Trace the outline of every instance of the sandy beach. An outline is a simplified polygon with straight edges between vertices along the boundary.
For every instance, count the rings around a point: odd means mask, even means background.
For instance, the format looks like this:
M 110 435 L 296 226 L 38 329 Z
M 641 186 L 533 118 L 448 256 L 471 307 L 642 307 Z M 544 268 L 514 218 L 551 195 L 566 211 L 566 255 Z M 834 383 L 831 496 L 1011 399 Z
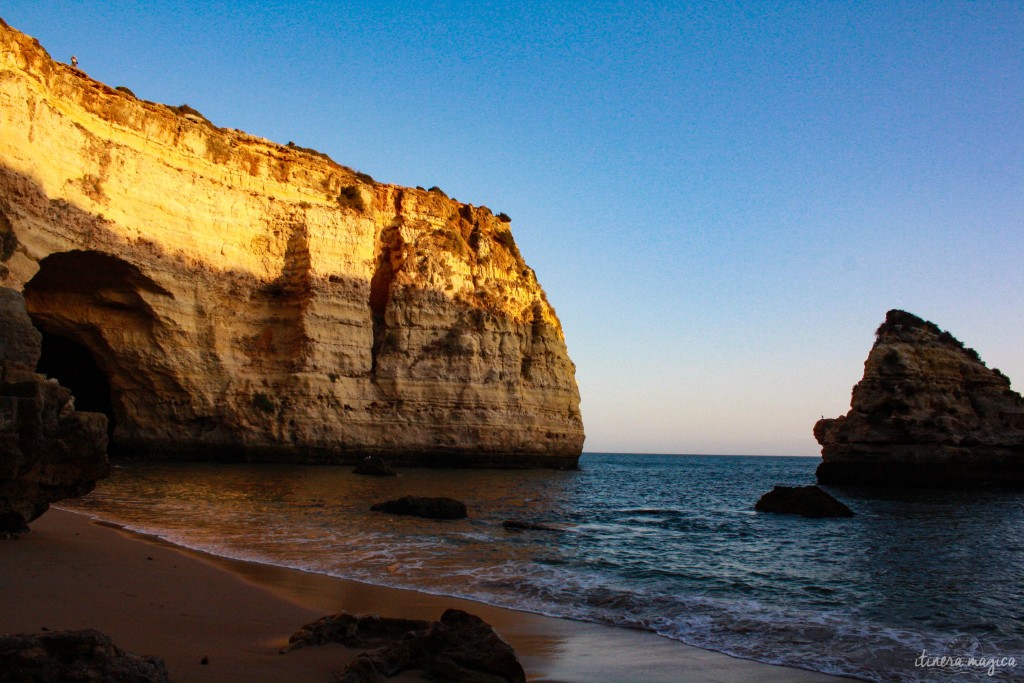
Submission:
M 515 649 L 531 681 L 707 681 L 787 681 L 798 683 L 841 680 L 827 675 L 751 662 L 687 646 L 648 633 L 546 617 L 461 600 L 380 587 L 313 574 L 204 555 L 94 521 L 82 515 L 54 509 L 32 524 L 32 532 L 12 541 L 0 542 L 0 582 L 7 597 L 0 613 L 0 633 L 28 633 L 49 630 L 95 628 L 109 635 L 117 645 L 137 654 L 154 654 L 164 658 L 174 681 L 304 681 L 325 683 L 358 652 L 335 645 L 305 648 L 282 655 L 277 652 L 298 627 L 326 614 L 340 611 L 435 619 L 448 607 L 464 609 L 485 618 Z M 413 673 L 391 680 L 421 680 Z

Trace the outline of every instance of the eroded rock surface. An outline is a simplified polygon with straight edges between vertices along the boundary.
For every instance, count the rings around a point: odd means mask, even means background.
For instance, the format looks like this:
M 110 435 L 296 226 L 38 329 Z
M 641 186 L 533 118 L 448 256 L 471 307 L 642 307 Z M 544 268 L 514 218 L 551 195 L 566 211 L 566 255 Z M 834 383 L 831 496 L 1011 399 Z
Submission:
M 0 680 L 31 683 L 105 681 L 116 681 L 124 683 L 170 683 L 166 665 L 161 658 L 153 656 L 139 656 L 123 650 L 112 643 L 109 637 L 98 631 L 83 630 L 24 635 L 0 635 Z
M 575 467 L 584 439 L 576 383 L 558 318 L 512 238 L 507 217 L 428 191 L 378 183 L 311 150 L 277 144 L 210 123 L 191 108 L 157 105 L 90 79 L 82 72 L 53 61 L 34 40 L 0 23 L 0 283 L 24 293 L 32 319 L 43 332 L 85 347 L 108 382 L 113 452 L 148 457 L 267 459 L 355 464 L 367 455 L 385 455 L 393 465 Z
M 863 379 L 854 387 L 850 413 L 839 418 L 819 420 L 813 431 L 822 448 L 823 461 L 817 469 L 819 483 L 891 487 L 1024 488 L 1024 399 L 1010 388 L 1010 380 L 997 370 L 988 368 L 975 352 L 936 325 L 904 311 L 891 310 L 877 331 L 876 340 L 866 361 Z
M 88 493 L 108 473 L 106 419 L 102 414 L 76 412 L 69 390 L 33 372 L 40 355 L 40 336 L 29 320 L 21 295 L 13 289 L 0 287 L 0 535 L 24 532 L 29 523 L 47 510 L 51 502 Z

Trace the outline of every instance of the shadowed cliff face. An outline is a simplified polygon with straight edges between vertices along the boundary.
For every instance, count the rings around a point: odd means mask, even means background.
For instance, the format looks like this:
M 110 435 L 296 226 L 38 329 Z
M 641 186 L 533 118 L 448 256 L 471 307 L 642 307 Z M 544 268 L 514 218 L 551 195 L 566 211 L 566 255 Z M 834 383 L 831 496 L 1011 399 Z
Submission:
M 875 343 L 866 361 L 863 379 L 854 387 L 850 413 L 839 418 L 819 420 L 813 431 L 822 448 L 823 461 L 817 472 L 818 481 L 828 484 L 855 484 L 892 487 L 1024 487 L 1024 399 L 1010 388 L 1009 378 L 985 366 L 977 353 L 931 323 L 903 311 L 892 310 L 878 330 Z
M 311 151 L 277 145 L 108 88 L 49 58 L 33 40 L 0 25 L 0 284 L 23 291 L 32 320 L 41 330 L 85 347 L 109 383 L 115 452 L 147 456 L 288 459 L 298 461 L 346 462 L 380 452 L 399 463 L 574 467 L 583 443 L 578 391 L 558 319 L 503 223 L 486 208 L 461 204 L 438 193 L 378 184 Z
M 40 344 L 46 340 L 33 326 L 27 314 L 22 296 L 12 289 L 0 287 L 0 536 L 24 531 L 29 523 L 47 510 L 51 502 L 88 493 L 108 473 L 106 420 L 102 415 L 77 411 L 68 389 L 33 372 L 33 367 L 40 359 Z

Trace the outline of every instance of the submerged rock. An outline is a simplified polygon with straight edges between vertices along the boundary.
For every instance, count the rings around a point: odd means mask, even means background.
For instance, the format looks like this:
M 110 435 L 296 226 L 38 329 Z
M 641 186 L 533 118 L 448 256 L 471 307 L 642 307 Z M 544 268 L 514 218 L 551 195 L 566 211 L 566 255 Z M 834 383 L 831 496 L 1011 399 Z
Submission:
M 397 476 L 397 474 L 386 461 L 379 457 L 375 456 L 367 456 L 351 471 L 355 474 L 370 476 Z
M 33 370 L 40 356 L 40 335 L 29 320 L 21 294 L 0 286 L 0 535 L 24 532 L 29 523 L 45 512 L 52 502 L 85 494 L 93 489 L 97 481 L 108 474 L 106 419 L 102 414 L 78 412 L 74 410 L 71 392 L 54 381 L 37 374 Z
M 169 683 L 170 679 L 165 664 L 161 658 L 153 656 L 140 656 L 125 651 L 113 644 L 105 634 L 95 630 L 63 631 L 36 634 L 0 635 L 0 680 L 33 682 L 66 681 L 117 681 L 123 683 Z
M 533 530 L 559 532 L 563 531 L 563 529 L 540 523 L 519 519 L 511 519 L 503 521 L 502 526 L 506 529 L 518 531 L 521 530 Z
M 891 310 L 877 331 L 875 343 L 867 358 L 863 377 L 853 390 L 850 411 L 843 417 L 820 420 L 814 427 L 814 436 L 822 446 L 822 461 L 817 470 L 817 479 L 822 484 L 888 487 L 997 488 L 1024 488 L 1024 399 L 1010 388 L 1010 380 L 997 370 L 988 368 L 977 353 L 932 323 L 904 311 Z
M 402 498 L 372 505 L 371 510 L 390 514 L 414 516 L 435 519 L 464 519 L 467 515 L 467 510 L 464 503 L 450 498 L 438 497 L 424 497 L 406 496 Z
M 756 510 L 763 512 L 794 514 L 812 518 L 825 518 L 834 517 L 841 518 L 854 516 L 854 512 L 844 504 L 817 486 L 790 487 L 784 486 L 776 486 L 761 497 L 754 506 Z

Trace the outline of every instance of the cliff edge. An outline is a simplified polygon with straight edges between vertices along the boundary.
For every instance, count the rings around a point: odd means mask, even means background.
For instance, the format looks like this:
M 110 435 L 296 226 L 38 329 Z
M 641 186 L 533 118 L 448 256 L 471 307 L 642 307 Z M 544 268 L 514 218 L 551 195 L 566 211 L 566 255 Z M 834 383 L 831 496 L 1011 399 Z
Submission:
M 824 484 L 893 487 L 990 488 L 1024 488 L 1024 399 L 1010 388 L 1010 380 L 997 370 L 988 368 L 976 352 L 930 322 L 901 310 L 890 310 L 876 334 L 876 341 L 865 363 L 864 377 L 853 389 L 850 413 L 834 419 L 821 419 L 814 427 L 814 436 L 822 446 L 823 461 L 817 469 L 817 480 Z
M 81 408 L 106 412 L 111 422 L 111 453 L 133 456 L 354 463 L 366 455 L 384 454 L 395 464 L 515 467 L 575 467 L 584 439 L 577 386 L 558 318 L 513 240 L 507 217 L 451 199 L 442 193 L 378 183 L 314 151 L 272 143 L 236 130 L 218 128 L 188 106 L 170 107 L 137 99 L 129 90 L 109 88 L 72 67 L 53 61 L 36 41 L 0 22 L 0 284 L 23 293 L 30 319 L 44 333 L 41 368 L 72 389 Z

